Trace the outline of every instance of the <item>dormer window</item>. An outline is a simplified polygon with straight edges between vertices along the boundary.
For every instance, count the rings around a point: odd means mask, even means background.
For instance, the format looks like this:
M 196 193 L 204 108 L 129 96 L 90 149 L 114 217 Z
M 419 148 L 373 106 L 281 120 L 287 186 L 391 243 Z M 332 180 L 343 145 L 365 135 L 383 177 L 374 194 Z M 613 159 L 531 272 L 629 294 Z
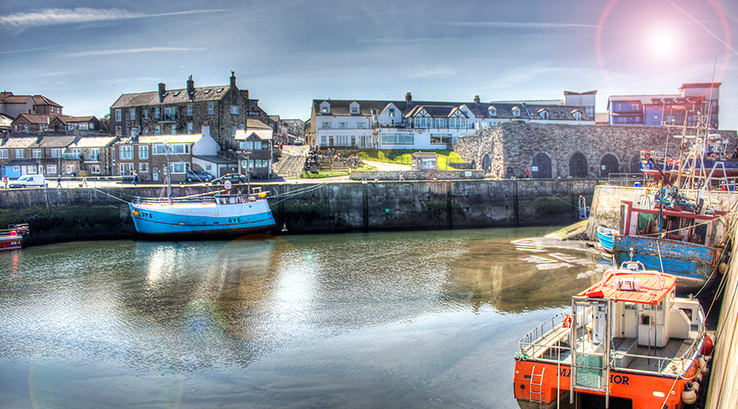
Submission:
M 360 107 L 358 103 L 354 102 L 350 105 L 350 112 L 352 115 L 356 115 L 360 114 Z
M 539 110 L 539 115 L 541 119 L 550 119 L 550 117 L 549 112 L 545 110 L 541 110 L 540 112 Z
M 492 106 L 491 105 L 488 109 L 488 112 L 490 116 L 495 117 L 497 116 L 497 111 L 496 107 Z
M 582 118 L 582 114 L 578 111 L 574 111 L 572 114 L 575 120 L 581 120 Z
M 320 113 L 323 114 L 329 114 L 331 113 L 330 108 L 330 104 L 326 102 L 325 102 L 320 105 Z
M 520 117 L 520 111 L 519 107 L 516 106 L 512 108 L 512 113 L 514 117 Z

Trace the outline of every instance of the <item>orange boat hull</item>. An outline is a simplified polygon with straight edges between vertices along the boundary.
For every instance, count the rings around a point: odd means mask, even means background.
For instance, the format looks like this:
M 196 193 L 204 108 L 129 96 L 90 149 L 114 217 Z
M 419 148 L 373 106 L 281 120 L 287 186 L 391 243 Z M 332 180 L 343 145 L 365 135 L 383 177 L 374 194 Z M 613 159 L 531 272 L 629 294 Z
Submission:
M 686 380 L 664 376 L 640 374 L 615 370 L 610 370 L 610 396 L 632 400 L 632 409 L 647 409 L 667 407 L 671 409 L 683 407 L 681 396 Z M 545 363 L 538 361 L 517 361 L 515 365 L 514 380 L 514 396 L 522 408 L 544 408 L 557 399 L 557 391 L 562 395 L 570 390 L 570 379 L 571 369 L 569 365 L 563 365 L 559 367 L 554 363 Z M 545 370 L 541 383 L 540 398 L 541 404 L 536 403 L 531 404 L 531 375 L 534 366 L 537 375 L 545 366 Z M 688 373 L 689 377 L 696 373 L 696 368 L 692 367 Z M 604 396 L 604 393 L 590 392 L 581 392 Z M 534 400 L 538 399 L 538 394 L 534 392 Z

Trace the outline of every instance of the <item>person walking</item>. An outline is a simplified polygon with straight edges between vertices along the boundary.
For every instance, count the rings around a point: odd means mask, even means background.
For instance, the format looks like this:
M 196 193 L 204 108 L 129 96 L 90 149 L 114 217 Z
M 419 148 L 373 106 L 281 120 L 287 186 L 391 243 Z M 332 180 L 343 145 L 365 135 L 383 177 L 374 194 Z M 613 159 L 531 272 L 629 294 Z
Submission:
M 7 175 L 4 175 L 2 179 L 3 179 L 5 189 L 8 189 L 9 179 Z
M 133 174 L 133 178 L 132 182 L 134 186 L 135 185 L 137 184 L 137 172 L 134 171 Z
M 62 188 L 62 183 L 61 185 L 62 179 L 63 178 L 59 177 L 57 179 L 57 186 L 55 187 L 60 188 Z

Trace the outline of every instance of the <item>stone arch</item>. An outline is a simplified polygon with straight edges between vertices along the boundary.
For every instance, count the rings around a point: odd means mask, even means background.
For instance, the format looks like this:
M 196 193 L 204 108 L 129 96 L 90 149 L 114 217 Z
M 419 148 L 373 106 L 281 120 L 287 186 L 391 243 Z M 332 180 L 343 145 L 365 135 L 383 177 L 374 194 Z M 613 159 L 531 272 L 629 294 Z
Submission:
M 631 158 L 630 162 L 629 171 L 631 173 L 640 173 L 640 155 L 635 155 Z
M 483 158 L 482 159 L 482 168 L 486 173 L 490 173 L 491 172 L 492 162 L 491 158 L 489 154 L 485 154 Z
M 552 174 L 551 161 L 550 157 L 544 153 L 539 153 L 534 156 L 532 165 L 533 167 L 531 176 L 534 178 L 552 178 Z
M 619 162 L 616 156 L 612 154 L 605 154 L 602 158 L 600 164 L 600 177 L 607 177 L 611 173 L 619 173 Z
M 570 157 L 569 162 L 569 176 L 576 178 L 585 178 L 589 176 L 588 167 L 588 162 L 585 156 L 581 153 L 577 152 Z

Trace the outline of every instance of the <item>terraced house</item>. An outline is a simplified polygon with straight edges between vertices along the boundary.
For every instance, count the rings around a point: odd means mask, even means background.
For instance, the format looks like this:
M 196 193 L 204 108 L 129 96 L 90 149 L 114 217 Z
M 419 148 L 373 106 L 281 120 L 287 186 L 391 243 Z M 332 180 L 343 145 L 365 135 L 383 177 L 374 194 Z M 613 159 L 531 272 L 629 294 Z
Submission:
M 310 124 L 311 134 L 310 143 L 323 147 L 355 146 L 365 148 L 388 149 L 416 149 L 421 150 L 450 149 L 460 136 L 471 134 L 500 122 L 513 121 L 549 123 L 586 124 L 594 125 L 595 91 L 585 93 L 565 92 L 563 100 L 541 101 L 508 101 L 483 103 L 477 95 L 472 102 L 413 101 L 411 93 L 407 93 L 404 101 L 338 100 L 313 100 Z
M 139 135 L 162 135 L 195 134 L 209 135 L 217 142 L 222 150 L 234 150 L 239 148 L 235 138 L 237 129 L 245 129 L 246 118 L 257 118 L 269 124 L 268 115 L 258 105 L 258 100 L 250 99 L 248 90 L 241 90 L 237 87 L 235 73 L 233 71 L 228 85 L 196 87 L 191 75 L 187 81 L 185 88 L 167 89 L 166 84 L 159 82 L 157 91 L 121 95 L 110 108 L 111 128 L 117 136 L 132 137 Z

